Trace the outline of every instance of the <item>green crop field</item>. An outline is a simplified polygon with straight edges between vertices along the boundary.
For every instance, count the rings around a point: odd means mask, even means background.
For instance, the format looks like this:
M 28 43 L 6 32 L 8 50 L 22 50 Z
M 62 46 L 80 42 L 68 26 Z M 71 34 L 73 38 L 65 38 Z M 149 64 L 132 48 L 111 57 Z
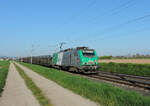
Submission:
M 81 77 L 66 73 L 66 72 L 55 70 L 57 69 L 47 68 L 42 66 L 29 64 L 25 63 L 20 63 L 25 66 L 26 66 L 34 71 L 39 74 L 45 77 L 46 78 L 54 81 L 63 87 L 68 89 L 82 96 L 98 103 L 101 105 L 108 106 L 149 106 L 150 102 L 150 97 L 145 97 L 141 95 L 138 93 L 132 91 L 128 91 L 120 88 L 115 87 L 110 84 L 102 83 L 95 82 L 86 78 Z
M 98 70 L 103 71 L 114 72 L 118 73 L 127 74 L 133 75 L 144 76 L 150 76 L 150 65 L 148 64 L 140 64 L 126 63 L 115 63 L 109 62 L 111 63 L 102 63 L 98 64 L 102 67 Z
M 8 61 L 0 61 L 0 95 L 3 90 L 7 76 L 8 73 L 9 63 Z

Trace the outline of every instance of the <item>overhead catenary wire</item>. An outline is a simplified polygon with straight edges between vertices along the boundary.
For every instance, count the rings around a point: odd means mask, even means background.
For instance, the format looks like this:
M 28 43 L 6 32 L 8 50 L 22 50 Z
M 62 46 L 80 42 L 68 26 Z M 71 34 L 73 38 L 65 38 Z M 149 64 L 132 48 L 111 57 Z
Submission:
M 150 17 L 150 14 L 143 16 L 132 19 L 125 22 L 117 25 L 115 26 L 113 26 L 104 30 L 103 33 L 100 34 L 104 34 L 111 31 L 112 30 L 119 29 L 126 25 L 139 21 L 144 19 Z
M 87 37 L 90 39 L 84 41 L 89 42 L 90 42 L 90 44 L 94 42 L 95 42 L 95 40 L 97 40 L 101 41 L 107 39 L 109 39 L 115 37 L 111 34 L 107 34 L 110 33 L 113 31 L 120 29 L 129 24 L 133 24 L 132 23 L 134 24 L 135 22 L 142 21 L 150 17 L 150 14 L 146 15 L 134 18 L 135 19 L 131 19 L 127 21 L 117 25 L 107 28 L 100 32 L 98 33 L 100 34 L 95 35 L 97 34 L 93 34 Z M 77 41 L 79 42 L 79 38 Z M 100 37 L 102 38 L 97 38 Z M 91 37 L 93 38 L 90 38 Z M 94 38 L 94 41 L 93 39 Z M 83 43 L 83 40 L 82 41 Z
M 79 11 L 81 12 L 76 13 L 76 14 L 71 16 L 68 20 L 64 22 L 55 29 L 59 29 L 59 31 L 64 32 L 65 32 L 65 30 L 61 30 L 63 27 L 64 29 L 64 26 L 70 23 L 78 17 L 85 12 L 94 5 L 96 4 L 97 0 L 92 0 L 92 2 L 91 2 L 84 8 Z M 68 31 L 67 30 L 67 32 L 68 32 Z
M 101 17 L 109 15 L 109 16 L 114 15 L 120 12 L 121 11 L 122 11 L 129 8 L 130 7 L 132 6 L 130 4 L 134 1 L 136 0 L 130 0 L 126 2 L 121 4 L 120 5 L 109 10 L 105 12 L 101 13 L 93 18 L 91 19 L 95 21 L 95 20 L 100 18 Z
M 128 9 L 128 8 L 133 6 L 133 4 L 134 4 L 136 3 L 132 2 L 136 0 L 130 0 L 126 2 L 125 2 L 114 8 L 113 8 L 110 10 L 103 13 L 101 13 L 100 17 L 104 16 L 108 16 L 109 14 L 109 16 L 118 14 L 122 11 L 126 9 Z M 96 16 L 95 18 L 92 18 L 91 22 L 92 21 L 94 20 L 94 22 L 96 18 L 100 18 L 98 16 L 100 15 Z M 72 34 L 78 33 L 76 32 Z M 88 32 L 90 29 L 89 27 Z M 90 24 L 89 21 L 88 23 Z M 130 3 L 134 3 L 132 4 Z M 88 26 L 89 26 L 89 25 L 88 24 Z M 67 32 L 68 34 L 68 31 Z
M 68 24 L 73 20 L 77 18 L 79 16 L 85 12 L 91 7 L 95 4 L 96 4 L 96 0 L 95 0 L 91 2 L 86 6 L 86 7 L 81 10 L 79 10 L 81 11 L 76 14 L 71 16 L 71 18 L 70 18 L 61 25 L 61 27 L 62 27 L 67 24 Z
M 101 13 L 95 17 L 91 19 L 91 22 L 94 21 L 99 18 L 105 16 L 109 15 L 109 16 L 117 14 L 121 11 L 122 11 L 132 6 L 130 4 L 134 1 L 136 0 L 130 0 L 126 2 L 119 5 L 120 6 L 115 7 L 110 10 L 107 11 L 103 13 Z M 79 16 L 89 8 L 93 6 L 96 2 L 96 0 L 92 2 L 86 7 L 88 8 L 86 8 L 77 15 L 71 17 L 68 21 L 64 22 L 63 26 L 64 25 L 69 24 L 71 21 Z
M 100 34 L 101 37 L 103 37 L 103 39 L 99 39 L 99 40 L 105 40 L 107 38 L 108 39 L 108 37 L 110 37 L 110 35 L 104 35 L 108 33 L 109 33 L 115 30 L 121 29 L 122 27 L 132 23 L 134 23 L 145 19 L 150 17 L 150 14 L 144 16 L 141 16 L 141 17 L 136 17 L 136 18 L 126 21 L 127 22 L 122 23 L 115 26 L 113 26 L 104 30 Z M 96 38 L 96 35 L 94 35 L 94 38 Z M 112 35 L 111 35 L 112 36 Z M 91 39 L 90 40 L 91 40 Z
M 126 37 L 129 33 L 130 35 L 133 34 L 147 31 L 150 29 L 148 28 L 141 28 L 143 29 L 139 29 L 131 32 L 132 31 L 124 33 L 124 35 L 120 34 L 121 35 L 124 36 L 126 33 Z M 111 35 L 107 36 L 103 36 L 105 37 L 98 39 L 101 40 L 107 40 L 115 37 L 113 36 L 109 36 Z M 120 37 L 122 36 L 119 36 L 119 38 Z M 114 36 L 116 37 L 116 35 Z M 117 37 L 118 39 L 118 35 Z

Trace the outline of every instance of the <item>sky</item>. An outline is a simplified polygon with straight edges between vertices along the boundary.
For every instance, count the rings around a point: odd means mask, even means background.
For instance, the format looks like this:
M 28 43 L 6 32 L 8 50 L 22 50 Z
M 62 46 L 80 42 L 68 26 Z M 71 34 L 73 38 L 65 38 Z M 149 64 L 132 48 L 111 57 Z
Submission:
M 46 55 L 51 54 L 57 50 L 60 42 L 65 42 L 63 48 L 73 48 L 79 46 L 86 46 L 90 48 L 93 48 L 97 51 L 98 55 L 124 55 L 140 53 L 143 54 L 150 54 L 150 16 L 150 0 L 0 0 L 0 56 L 29 56 L 30 54 L 31 48 L 33 48 L 33 55 Z

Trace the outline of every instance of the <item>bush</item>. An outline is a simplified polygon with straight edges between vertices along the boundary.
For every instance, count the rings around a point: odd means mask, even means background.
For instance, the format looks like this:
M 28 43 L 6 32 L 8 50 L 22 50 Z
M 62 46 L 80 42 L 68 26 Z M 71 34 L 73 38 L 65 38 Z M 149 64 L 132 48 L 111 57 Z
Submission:
M 100 56 L 99 59 L 112 59 L 112 56 Z

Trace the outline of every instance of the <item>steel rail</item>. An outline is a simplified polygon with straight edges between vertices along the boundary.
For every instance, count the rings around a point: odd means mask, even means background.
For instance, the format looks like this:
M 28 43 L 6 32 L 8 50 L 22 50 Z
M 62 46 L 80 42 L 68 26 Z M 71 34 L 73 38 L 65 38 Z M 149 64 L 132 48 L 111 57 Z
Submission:
M 122 74 L 117 73 L 113 72 L 108 72 L 100 71 L 98 72 L 104 74 L 108 74 L 112 75 L 125 77 L 132 78 L 142 79 L 146 80 L 150 80 L 150 76 L 138 76 L 134 75 Z
M 108 81 L 117 83 L 122 84 L 123 84 L 136 87 L 143 88 L 149 90 L 150 90 L 150 79 L 149 82 L 142 81 L 139 77 L 139 80 L 136 76 L 136 79 L 128 79 L 130 78 L 131 78 L 131 76 L 128 78 L 126 77 L 128 76 L 122 77 L 123 76 L 118 76 L 111 74 L 113 75 L 109 74 L 105 73 L 106 74 L 102 73 L 104 74 L 101 73 L 97 73 L 99 74 L 88 75 L 86 76 L 90 76 L 88 77 L 99 79 Z

